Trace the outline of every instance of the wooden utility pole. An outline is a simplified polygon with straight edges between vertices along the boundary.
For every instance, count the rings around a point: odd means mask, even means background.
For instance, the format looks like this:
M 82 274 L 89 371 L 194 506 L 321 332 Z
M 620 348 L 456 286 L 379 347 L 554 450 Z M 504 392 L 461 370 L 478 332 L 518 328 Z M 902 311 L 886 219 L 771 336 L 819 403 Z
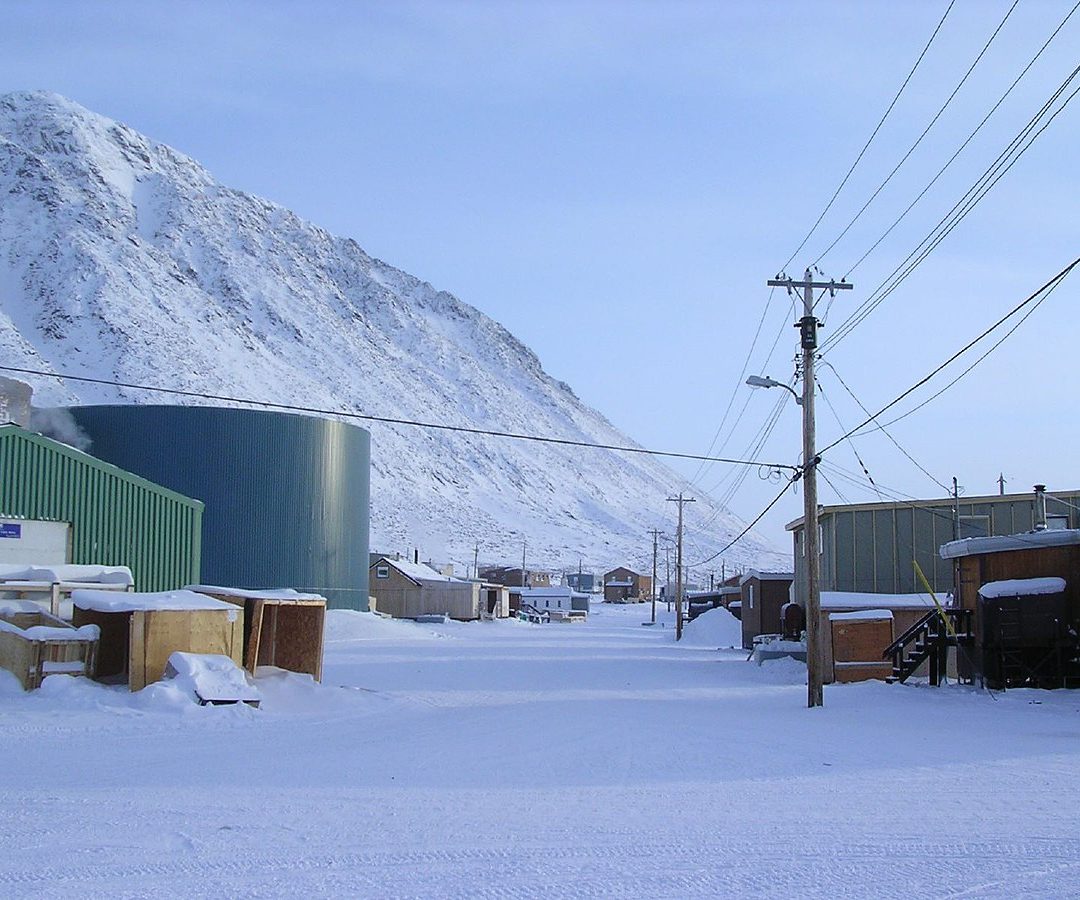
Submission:
M 852 285 L 843 281 L 814 282 L 811 271 L 808 267 L 801 282 L 788 278 L 767 280 L 770 287 L 784 287 L 790 292 L 801 288 L 803 296 L 803 316 L 796 325 L 800 330 L 800 344 L 802 352 L 803 464 L 802 476 L 804 484 L 804 544 L 806 552 L 807 592 L 806 616 L 807 620 L 808 708 L 823 706 L 823 662 L 821 655 L 823 644 L 820 633 L 820 559 L 816 471 L 817 466 L 814 401 L 815 397 L 814 365 L 817 347 L 817 328 L 819 323 L 813 314 L 815 289 L 829 290 L 831 296 L 835 296 L 835 291 L 852 289 Z
M 952 494 L 953 502 L 953 541 L 958 540 L 960 536 L 959 494 L 959 489 L 958 480 L 956 476 L 952 477 L 953 488 Z
M 656 619 L 657 566 L 658 538 L 662 532 L 655 528 L 649 532 L 653 538 L 652 569 L 651 600 L 651 622 L 655 625 Z
M 523 553 L 522 558 L 521 581 L 521 586 L 522 588 L 526 587 L 526 541 L 523 539 Z
M 678 502 L 678 517 L 676 551 L 676 595 L 675 599 L 676 607 L 676 640 L 681 640 L 683 627 L 683 605 L 682 601 L 683 589 L 683 566 L 682 553 L 683 531 L 683 507 L 685 503 L 695 502 L 695 498 L 687 498 L 681 492 L 676 498 L 667 498 L 669 502 Z
M 667 607 L 667 611 L 671 612 L 671 592 L 670 569 L 670 545 L 665 550 L 665 598 Z
M 473 577 L 479 579 L 478 568 L 478 558 L 479 546 L 477 542 L 474 546 L 474 558 Z

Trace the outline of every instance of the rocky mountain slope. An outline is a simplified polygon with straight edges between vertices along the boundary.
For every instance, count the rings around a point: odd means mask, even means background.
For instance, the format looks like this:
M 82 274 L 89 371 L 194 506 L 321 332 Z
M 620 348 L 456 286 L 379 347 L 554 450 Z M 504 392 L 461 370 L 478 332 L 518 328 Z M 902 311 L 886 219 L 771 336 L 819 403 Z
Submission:
M 34 92 L 0 96 L 0 357 L 5 364 L 127 382 L 401 418 L 623 445 L 631 441 L 544 371 L 535 354 L 490 318 L 445 292 L 371 257 L 355 241 L 330 234 L 276 204 L 220 185 L 198 162 L 54 94 Z M 603 568 L 626 561 L 644 564 L 648 528 L 672 516 L 666 497 L 684 487 L 677 475 L 650 457 L 372 423 L 372 545 L 381 550 L 416 548 L 434 559 L 470 563 L 477 542 L 482 563 L 520 559 L 523 539 L 532 565 Z M 35 386 L 35 404 L 181 402 L 133 389 L 27 377 Z M 699 492 L 688 524 L 703 526 L 690 537 L 689 557 L 714 552 L 743 526 Z M 776 564 L 773 550 L 752 536 L 727 555 L 728 564 Z

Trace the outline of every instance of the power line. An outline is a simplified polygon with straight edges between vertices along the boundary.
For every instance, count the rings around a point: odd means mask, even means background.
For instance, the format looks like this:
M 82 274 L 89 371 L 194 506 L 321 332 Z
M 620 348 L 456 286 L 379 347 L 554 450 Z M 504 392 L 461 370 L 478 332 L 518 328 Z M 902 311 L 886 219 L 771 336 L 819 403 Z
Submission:
M 16 367 L 0 365 L 0 371 L 55 378 L 63 380 L 159 393 L 190 398 L 227 402 L 300 413 L 335 416 L 394 425 L 402 425 L 451 432 L 591 449 L 596 449 L 645 455 L 751 466 L 767 466 L 796 471 L 797 466 L 749 460 L 739 460 L 671 451 L 664 451 L 543 436 L 382 416 L 293 404 L 244 398 L 171 388 L 165 388 L 126 382 Z
M 923 131 L 891 171 L 840 233 L 814 261 L 814 265 L 818 264 L 848 232 L 910 157 L 946 110 L 972 73 L 1002 29 L 1020 1 L 1015 0 L 961 79 Z
M 900 452 L 933 482 L 948 493 L 949 487 L 939 480 L 915 459 L 895 438 L 882 424 L 875 419 L 874 423 L 877 427 L 894 445 Z M 840 375 L 832 363 L 826 360 L 821 360 L 822 364 L 828 367 L 842 386 L 865 414 L 870 416 L 870 411 L 858 398 Z
M 1055 290 L 1060 285 L 1060 281 L 1053 285 L 1005 334 L 952 380 L 936 392 L 905 413 L 892 419 L 886 424 L 890 426 L 908 417 L 931 402 L 963 378 L 995 350 L 1023 324 Z
M 928 183 L 905 209 L 845 273 L 845 278 L 849 277 L 862 263 L 892 232 L 945 172 L 1000 107 L 1066 24 L 1080 6 L 1079 1 L 1070 10 L 989 111 Z
M 780 268 L 784 270 L 791 263 L 813 235 L 845 186 L 899 99 L 922 61 L 953 7 L 955 0 L 950 1 L 945 11 L 917 59 L 854 161 L 817 219 L 802 241 L 789 258 Z
M 788 488 L 801 476 L 799 472 L 791 476 L 780 492 L 745 528 L 723 548 L 705 559 L 689 565 L 688 568 L 696 568 L 712 561 L 728 551 L 747 535 L 753 528 L 779 501 L 787 492 Z
M 925 384 L 937 374 L 999 327 L 1006 321 L 1045 292 L 1054 288 L 1080 263 L 1080 257 L 1078 257 L 1048 281 L 993 324 L 921 379 L 857 426 L 818 451 L 820 455 L 836 446 L 847 438 L 875 420 L 906 397 Z
M 1073 91 L 1036 132 L 1032 133 L 1039 122 L 1060 98 L 1080 72 L 1080 66 L 1076 66 L 1052 95 L 976 181 L 909 254 L 878 286 L 822 345 L 822 353 L 829 352 L 876 309 L 909 276 L 982 200 L 1033 144 L 1075 97 L 1080 88 Z

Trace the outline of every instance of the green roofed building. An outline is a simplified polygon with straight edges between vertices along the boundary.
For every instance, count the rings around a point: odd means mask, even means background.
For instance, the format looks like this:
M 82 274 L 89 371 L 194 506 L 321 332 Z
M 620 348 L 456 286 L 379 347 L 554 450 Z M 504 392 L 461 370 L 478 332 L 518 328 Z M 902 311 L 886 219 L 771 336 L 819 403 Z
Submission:
M 199 580 L 203 503 L 172 491 L 64 444 L 14 425 L 0 425 L 0 562 L 96 564 L 131 568 L 137 591 L 172 590 Z M 44 535 L 44 543 L 31 542 L 30 535 Z

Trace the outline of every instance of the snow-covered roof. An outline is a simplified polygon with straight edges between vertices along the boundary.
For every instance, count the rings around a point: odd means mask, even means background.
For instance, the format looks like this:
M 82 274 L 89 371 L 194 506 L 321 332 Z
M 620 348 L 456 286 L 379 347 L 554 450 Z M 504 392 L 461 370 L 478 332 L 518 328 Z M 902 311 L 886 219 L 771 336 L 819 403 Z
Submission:
M 928 594 L 919 593 L 903 594 L 893 594 L 858 592 L 837 592 L 827 591 L 820 594 L 820 604 L 822 610 L 836 609 L 841 610 L 864 609 L 913 609 L 934 607 L 933 598 Z M 937 598 L 943 606 L 947 605 L 945 596 Z
M 125 587 L 133 585 L 134 581 L 130 568 L 122 566 L 58 564 L 44 566 L 26 565 L 20 566 L 6 565 L 0 568 L 0 581 L 36 582 L 49 584 L 62 583 L 110 584 Z
M 744 574 L 740 580 L 740 585 L 745 583 L 752 578 L 761 581 L 792 581 L 794 577 L 793 573 L 787 572 L 774 572 L 750 570 Z
M 941 546 L 939 551 L 942 559 L 954 559 L 979 554 L 1080 544 L 1080 529 L 1048 529 L 1013 535 L 976 537 L 949 542 Z
M 321 595 L 309 593 L 302 593 L 290 588 L 286 588 L 267 590 L 251 590 L 228 587 L 207 585 L 186 585 L 183 590 L 204 594 L 223 595 L 246 599 L 279 600 L 326 600 Z
M 235 614 L 241 612 L 236 605 L 187 590 L 144 593 L 102 591 L 98 590 L 74 590 L 72 594 L 73 605 L 82 609 L 110 613 L 143 610 L 212 610 L 225 609 Z
M 866 610 L 836 613 L 832 613 L 828 616 L 830 621 L 868 621 L 893 620 L 893 614 L 891 610 L 885 609 L 878 610 Z
M 984 584 L 978 591 L 979 595 L 985 598 L 991 599 L 1003 597 L 1030 596 L 1062 593 L 1066 587 L 1066 581 L 1058 577 L 1041 577 L 1037 578 L 1003 580 Z
M 383 557 L 372 564 L 372 568 L 383 565 L 388 565 L 407 577 L 418 582 L 457 583 L 465 584 L 470 582 L 450 576 L 443 575 L 424 563 L 412 562 L 405 560 L 394 560 Z

